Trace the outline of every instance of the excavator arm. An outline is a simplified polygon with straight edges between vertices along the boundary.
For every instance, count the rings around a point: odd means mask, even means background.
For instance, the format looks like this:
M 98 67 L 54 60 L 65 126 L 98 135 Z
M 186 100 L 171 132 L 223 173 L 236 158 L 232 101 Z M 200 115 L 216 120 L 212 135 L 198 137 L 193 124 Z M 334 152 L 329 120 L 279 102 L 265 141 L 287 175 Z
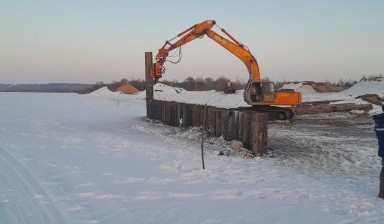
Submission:
M 165 71 L 164 64 L 169 56 L 169 52 L 186 44 L 202 36 L 206 35 L 220 45 L 237 57 L 244 63 L 249 73 L 249 80 L 244 91 L 244 100 L 250 105 L 262 107 L 276 105 L 292 105 L 296 106 L 301 104 L 301 93 L 293 91 L 275 91 L 274 83 L 264 80 L 260 80 L 259 66 L 255 58 L 248 49 L 248 48 L 238 41 L 224 29 L 218 26 L 214 20 L 208 20 L 197 24 L 180 33 L 175 37 L 165 43 L 159 50 L 156 56 L 156 61 L 150 71 L 151 77 L 157 82 L 158 79 L 162 77 Z M 211 29 L 215 25 L 219 27 L 221 31 L 225 34 L 227 38 L 223 37 Z M 170 42 L 178 38 L 180 39 L 174 43 Z M 272 111 L 269 108 L 268 111 Z
M 175 37 L 170 40 L 172 40 L 177 39 L 175 38 L 182 37 L 178 41 L 172 44 L 170 41 L 166 41 L 156 56 L 156 60 L 159 62 L 165 62 L 165 61 L 168 56 L 169 52 L 199 37 L 203 36 L 206 32 L 206 31 L 210 29 L 215 25 L 215 21 L 211 20 L 209 20 L 195 25 L 180 33 Z
M 252 80 L 258 80 L 260 79 L 259 68 L 256 60 L 252 54 L 246 48 L 246 47 L 237 41 L 234 43 L 223 37 L 211 30 L 207 30 L 206 35 L 226 49 L 241 60 L 244 63 L 248 70 L 250 76 L 249 79 Z M 220 29 L 226 34 L 229 35 L 224 29 Z M 233 37 L 229 36 L 232 40 L 236 40 Z
M 156 82 L 159 78 L 161 78 L 164 73 L 165 69 L 163 67 L 164 63 L 165 63 L 170 51 L 171 51 L 199 37 L 203 36 L 206 32 L 206 31 L 210 29 L 215 25 L 215 21 L 211 20 L 208 20 L 201 23 L 195 25 L 180 33 L 175 37 L 168 41 L 166 41 L 164 45 L 159 50 L 156 56 L 156 62 L 151 70 L 151 77 L 155 79 Z M 181 38 L 179 40 L 174 43 L 169 42 L 177 38 Z
M 151 76 L 156 80 L 162 77 L 164 73 L 164 69 L 162 68 L 169 54 L 169 52 L 195 39 L 206 35 L 216 42 L 243 61 L 248 70 L 251 80 L 260 80 L 259 69 L 256 59 L 254 57 L 244 45 L 239 42 L 226 31 L 222 28 L 219 29 L 233 41 L 227 39 L 213 31 L 212 28 L 217 23 L 213 20 L 208 20 L 201 23 L 197 24 L 178 34 L 174 39 L 180 37 L 180 39 L 174 43 L 167 41 L 165 43 L 159 50 L 156 56 L 156 62 L 151 72 Z

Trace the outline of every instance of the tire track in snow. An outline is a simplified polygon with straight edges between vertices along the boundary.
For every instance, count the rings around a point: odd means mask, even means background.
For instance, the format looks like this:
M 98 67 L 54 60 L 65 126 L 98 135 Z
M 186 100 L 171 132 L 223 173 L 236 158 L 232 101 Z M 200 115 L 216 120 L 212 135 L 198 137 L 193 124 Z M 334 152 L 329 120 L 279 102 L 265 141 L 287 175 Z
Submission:
M 1 197 L 5 199 L 0 202 L 0 223 L 38 223 L 45 224 L 58 223 L 56 224 L 64 223 L 68 223 L 63 215 L 57 210 L 42 186 L 33 174 L 20 162 L 15 159 L 0 142 L 0 173 L 3 178 L 0 183 L 0 192 L 6 191 L 10 193 Z

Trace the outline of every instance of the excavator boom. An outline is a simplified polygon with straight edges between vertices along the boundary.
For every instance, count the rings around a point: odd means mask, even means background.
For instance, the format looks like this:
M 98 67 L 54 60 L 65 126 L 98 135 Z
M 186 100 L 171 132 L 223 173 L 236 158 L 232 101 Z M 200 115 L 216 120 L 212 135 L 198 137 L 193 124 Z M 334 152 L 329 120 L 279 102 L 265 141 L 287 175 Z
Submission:
M 206 31 L 211 29 L 216 23 L 214 20 L 208 20 L 201 23 L 195 25 L 180 33 L 175 37 L 170 40 L 173 40 L 177 38 L 181 38 L 179 40 L 174 43 L 169 42 L 171 41 L 166 41 L 164 45 L 159 50 L 156 56 L 156 62 L 154 66 L 153 70 L 151 70 L 151 77 L 155 79 L 156 82 L 159 78 L 161 78 L 164 72 L 163 65 L 165 63 L 170 51 L 171 51 L 199 37 L 203 36 L 206 32 Z
M 211 30 L 207 30 L 206 35 L 226 49 L 240 59 L 244 63 L 247 68 L 250 75 L 249 79 L 252 80 L 258 80 L 260 79 L 259 68 L 256 60 L 252 54 L 245 47 L 245 46 L 239 43 L 234 43 L 221 36 L 215 32 Z

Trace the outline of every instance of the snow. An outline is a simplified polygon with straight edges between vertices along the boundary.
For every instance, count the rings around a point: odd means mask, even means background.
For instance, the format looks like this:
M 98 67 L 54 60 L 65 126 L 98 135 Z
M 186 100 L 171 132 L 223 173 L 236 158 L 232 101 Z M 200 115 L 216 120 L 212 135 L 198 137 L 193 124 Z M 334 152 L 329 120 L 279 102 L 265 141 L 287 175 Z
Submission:
M 358 96 L 366 94 L 375 94 L 383 96 L 384 94 L 384 78 L 379 78 L 381 79 L 373 80 L 362 80 L 354 85 L 350 88 L 338 94 L 346 97 L 354 96 Z
M 106 87 L 102 87 L 90 93 L 90 95 L 114 95 L 115 93 L 111 91 Z
M 213 90 L 209 91 L 187 91 L 181 88 L 173 88 L 160 83 L 154 84 L 154 98 L 158 100 L 171 101 L 186 103 L 190 103 L 203 105 L 205 104 L 222 108 L 234 108 L 248 106 L 243 99 L 243 90 L 239 90 L 233 94 L 225 94 L 222 92 L 217 92 Z M 137 95 L 137 99 L 145 99 L 146 94 L 143 92 Z
M 223 108 L 232 108 L 245 107 L 250 106 L 243 100 L 243 90 L 239 90 L 232 94 L 224 94 L 223 92 L 209 91 L 187 91 L 183 89 L 170 87 L 160 83 L 154 84 L 154 98 L 158 100 L 171 101 L 204 105 L 205 104 L 212 106 Z M 301 83 L 284 84 L 283 89 L 293 89 L 302 93 L 302 98 L 303 102 L 324 101 L 340 101 L 337 103 L 355 103 L 364 104 L 368 102 L 358 99 L 354 99 L 357 97 L 366 94 L 376 94 L 384 98 L 384 77 L 375 81 L 362 80 L 349 89 L 340 92 L 332 93 L 318 93 L 309 85 L 305 85 Z M 137 95 L 137 99 L 145 99 L 145 92 L 142 92 Z M 379 107 L 374 106 L 374 108 L 369 114 L 373 114 L 378 112 Z
M 314 90 L 310 85 L 306 85 L 301 82 L 297 83 L 292 83 L 286 84 L 281 88 L 286 89 L 293 89 L 303 94 L 303 101 L 306 102 L 328 100 L 346 100 L 349 102 L 354 102 L 356 97 L 367 94 L 376 94 L 379 96 L 384 97 L 384 78 L 378 78 L 374 80 L 368 80 L 364 79 L 360 81 L 354 85 L 350 88 L 340 92 L 336 93 L 319 93 Z M 355 101 L 359 103 L 361 101 Z
M 376 115 L 382 113 L 383 113 L 382 106 L 376 105 L 372 105 L 373 107 L 374 108 L 370 111 L 369 112 L 370 115 Z
M 379 79 L 370 81 L 371 80 L 362 80 L 354 85 L 350 88 L 340 92 L 336 93 L 308 94 L 308 96 L 302 97 L 309 101 L 314 101 L 314 99 L 321 100 L 339 100 L 338 104 L 339 103 L 358 103 L 356 104 L 368 103 L 360 99 L 356 99 L 356 97 L 361 96 L 367 94 L 376 94 L 380 97 L 384 97 L 384 77 Z
M 227 150 L 231 144 L 221 139 L 207 138 L 205 146 L 205 170 L 201 169 L 200 130 L 196 128 L 186 130 L 167 126 L 145 119 L 146 111 L 142 93 L 135 95 L 116 94 L 102 89 L 89 95 L 34 93 L 0 93 L 0 223 L 206 223 L 384 223 L 384 201 L 377 197 L 379 173 L 381 165 L 377 155 L 377 141 L 370 124 L 341 128 L 318 125 L 307 126 L 284 123 L 271 124 L 269 130 L 269 147 L 273 150 L 269 155 L 256 158 L 244 158 L 240 156 L 219 156 L 217 152 Z M 242 92 L 230 95 L 212 91 L 196 93 L 164 86 L 157 85 L 156 98 L 206 103 L 225 106 L 225 101 L 232 106 L 241 105 L 242 97 Z

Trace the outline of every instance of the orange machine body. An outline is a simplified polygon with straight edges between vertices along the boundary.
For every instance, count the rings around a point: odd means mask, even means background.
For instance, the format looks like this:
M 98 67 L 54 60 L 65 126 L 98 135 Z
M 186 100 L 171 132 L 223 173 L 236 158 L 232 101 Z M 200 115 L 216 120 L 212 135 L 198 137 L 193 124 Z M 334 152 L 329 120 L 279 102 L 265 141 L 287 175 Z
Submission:
M 165 72 L 164 65 L 169 54 L 169 52 L 199 37 L 206 35 L 240 59 L 245 65 L 249 73 L 249 80 L 244 91 L 244 99 L 249 105 L 260 106 L 277 106 L 281 105 L 292 106 L 297 106 L 301 104 L 301 93 L 292 90 L 288 91 L 275 91 L 274 83 L 267 80 L 260 80 L 259 66 L 256 60 L 247 47 L 238 41 L 224 29 L 219 27 L 222 32 L 228 37 L 226 38 L 216 33 L 212 28 L 217 23 L 213 20 L 208 20 L 197 24 L 180 33 L 169 41 L 166 41 L 164 45 L 159 50 L 156 56 L 156 60 L 151 71 L 151 77 L 156 81 L 163 76 L 164 72 Z M 180 38 L 175 43 L 171 43 L 171 41 L 178 38 Z

